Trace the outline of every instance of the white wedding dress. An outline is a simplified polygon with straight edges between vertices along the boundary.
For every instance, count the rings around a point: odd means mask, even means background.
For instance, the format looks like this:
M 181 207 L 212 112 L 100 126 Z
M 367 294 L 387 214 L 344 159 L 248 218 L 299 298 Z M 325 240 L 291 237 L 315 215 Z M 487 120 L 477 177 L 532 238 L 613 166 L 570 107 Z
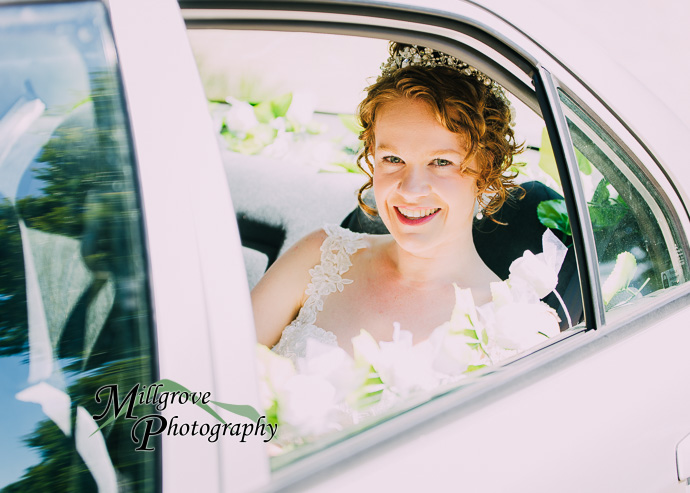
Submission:
M 321 263 L 310 270 L 311 280 L 305 292 L 308 297 L 294 321 L 284 329 L 280 340 L 273 348 L 273 352 L 290 359 L 296 364 L 299 357 L 306 357 L 307 339 L 313 339 L 324 344 L 332 346 L 339 346 L 336 335 L 315 325 L 318 312 L 322 310 L 325 297 L 336 291 L 342 291 L 345 285 L 354 282 L 341 276 L 353 265 L 349 257 L 358 250 L 367 246 L 363 238 L 364 234 L 353 232 L 335 225 L 326 225 L 323 229 L 328 234 L 321 247 Z

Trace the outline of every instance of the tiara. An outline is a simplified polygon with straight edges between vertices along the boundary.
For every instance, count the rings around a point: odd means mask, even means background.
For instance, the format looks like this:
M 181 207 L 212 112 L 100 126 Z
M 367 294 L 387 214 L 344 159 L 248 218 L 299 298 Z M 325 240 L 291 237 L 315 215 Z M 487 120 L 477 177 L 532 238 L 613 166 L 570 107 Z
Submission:
M 512 118 L 514 110 L 503 89 L 499 84 L 482 72 L 462 61 L 454 57 L 427 47 L 423 47 L 416 45 L 408 45 L 401 49 L 398 44 L 392 44 L 391 54 L 387 61 L 381 65 L 381 74 L 377 80 L 390 76 L 398 70 L 409 66 L 432 67 L 447 67 L 455 70 L 463 74 L 474 78 L 488 87 L 492 94 L 501 100 L 510 108 Z

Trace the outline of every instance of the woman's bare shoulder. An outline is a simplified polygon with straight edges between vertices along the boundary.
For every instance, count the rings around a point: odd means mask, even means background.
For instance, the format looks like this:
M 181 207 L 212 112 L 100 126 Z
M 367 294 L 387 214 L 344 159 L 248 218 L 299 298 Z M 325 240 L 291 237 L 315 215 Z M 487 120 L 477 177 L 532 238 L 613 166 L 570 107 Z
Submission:
M 327 236 L 325 230 L 321 229 L 309 234 L 297 242 L 275 261 L 254 288 L 251 293 L 256 328 L 259 342 L 266 345 L 271 346 L 279 340 L 282 330 L 293 321 L 301 307 L 305 290 L 310 280 L 309 270 L 320 263 L 320 248 Z

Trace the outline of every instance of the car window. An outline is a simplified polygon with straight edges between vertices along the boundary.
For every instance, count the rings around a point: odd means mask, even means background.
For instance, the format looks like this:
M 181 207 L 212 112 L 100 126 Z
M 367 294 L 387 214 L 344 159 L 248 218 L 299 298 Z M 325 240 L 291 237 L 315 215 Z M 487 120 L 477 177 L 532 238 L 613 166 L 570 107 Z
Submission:
M 239 225 L 249 283 L 252 288 L 275 259 L 300 238 L 328 223 L 345 224 L 358 213 L 356 191 L 367 179 L 355 165 L 360 146 L 355 112 L 367 86 L 375 81 L 382 62 L 388 57 L 388 40 L 311 33 L 190 29 L 188 33 L 205 88 Z M 529 250 L 539 254 L 543 248 L 543 232 L 549 227 L 568 250 L 558 276 L 558 296 L 552 293 L 544 301 L 557 312 L 562 331 L 583 321 L 580 287 L 572 243 L 567 234 L 549 222 L 551 215 L 540 213 L 544 202 L 563 199 L 552 150 L 543 119 L 531 107 L 509 93 L 515 115 L 514 131 L 524 150 L 514 158 L 516 181 L 522 185 L 497 217 L 499 224 L 477 215 L 475 234 L 479 252 L 488 256 L 485 261 L 500 278 L 508 279 L 510 263 Z M 364 411 L 356 425 L 334 424 L 335 433 L 313 437 L 296 435 L 270 448 L 275 469 L 321 447 L 379 423 L 439 393 L 438 388 L 376 415 Z M 260 365 L 269 367 L 260 371 L 262 391 L 276 383 L 271 378 L 289 378 L 291 365 L 274 361 L 268 352 L 261 352 Z M 267 401 L 265 411 L 270 416 L 282 412 Z M 304 414 L 309 417 L 309 395 L 304 395 Z M 568 220 L 567 211 L 558 207 L 559 220 Z M 284 57 L 284 53 L 302 53 L 301 57 Z M 336 59 L 328 58 L 331 53 L 339 53 Z M 523 189 L 526 198 L 517 199 Z M 238 52 L 238 44 L 247 47 Z
M 94 418 L 103 412 L 104 402 L 96 402 L 97 389 L 115 384 L 122 390 L 154 381 L 154 359 L 140 206 L 113 41 L 102 2 L 72 2 L 58 5 L 0 6 L 0 163 L 0 395 L 2 423 L 0 486 L 5 491 L 40 491 L 48 485 L 55 491 L 154 491 L 158 452 L 137 452 L 123 419 L 107 424 Z
M 594 236 L 603 301 L 606 311 L 614 311 L 665 291 L 687 281 L 688 275 L 681 239 L 682 232 L 677 227 L 661 186 L 652 178 L 644 173 L 624 149 L 577 103 L 559 88 L 559 93 L 577 157 L 580 178 L 588 205 L 589 218 Z M 570 226 L 563 222 L 560 226 L 566 230 Z

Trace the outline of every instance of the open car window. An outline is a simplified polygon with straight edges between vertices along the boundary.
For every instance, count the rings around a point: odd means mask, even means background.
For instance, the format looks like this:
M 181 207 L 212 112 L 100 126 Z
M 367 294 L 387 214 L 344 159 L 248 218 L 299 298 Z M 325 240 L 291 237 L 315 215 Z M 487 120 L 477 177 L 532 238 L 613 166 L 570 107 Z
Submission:
M 296 32 L 190 29 L 188 33 L 203 81 L 238 221 L 250 289 L 279 255 L 305 235 L 330 223 L 373 234 L 387 233 L 381 221 L 364 217 L 357 208 L 356 191 L 367 179 L 355 164 L 361 146 L 355 108 L 364 96 L 364 89 L 376 80 L 382 62 L 388 57 L 387 41 L 381 39 Z M 544 297 L 545 306 L 557 316 L 564 331 L 584 321 L 579 281 L 573 248 L 566 233 L 552 226 L 549 214 L 540 212 L 552 202 L 563 198 L 551 146 L 543 119 L 535 110 L 534 95 L 526 103 L 509 93 L 514 113 L 514 132 L 524 151 L 515 156 L 513 169 L 521 186 L 497 216 L 500 224 L 478 216 L 474 232 L 479 254 L 501 279 L 509 279 L 511 263 L 528 250 L 538 255 L 544 249 L 543 234 L 549 227 L 567 251 L 559 268 L 557 292 Z M 314 409 L 321 404 L 310 398 L 310 391 L 286 397 L 277 392 L 268 396 L 264 411 L 292 434 L 270 447 L 275 469 L 395 416 L 438 395 L 473 383 L 496 365 L 506 363 L 550 342 L 544 334 L 538 334 L 519 350 L 506 351 L 470 368 L 467 364 L 459 377 L 384 407 L 380 402 L 380 380 L 375 375 L 368 382 L 371 400 L 381 411 L 362 410 L 354 420 L 331 420 Z M 261 389 L 272 388 L 300 370 L 263 352 Z M 511 318 L 526 330 L 536 319 L 520 315 Z M 481 352 L 482 332 L 478 327 L 474 348 Z M 331 430 L 314 432 L 320 420 Z M 309 418 L 300 422 L 293 414 L 300 412 Z M 567 211 L 559 209 L 560 217 L 567 221 Z M 336 372 L 348 371 L 336 365 L 330 369 Z M 300 409 L 290 399 L 302 399 Z

